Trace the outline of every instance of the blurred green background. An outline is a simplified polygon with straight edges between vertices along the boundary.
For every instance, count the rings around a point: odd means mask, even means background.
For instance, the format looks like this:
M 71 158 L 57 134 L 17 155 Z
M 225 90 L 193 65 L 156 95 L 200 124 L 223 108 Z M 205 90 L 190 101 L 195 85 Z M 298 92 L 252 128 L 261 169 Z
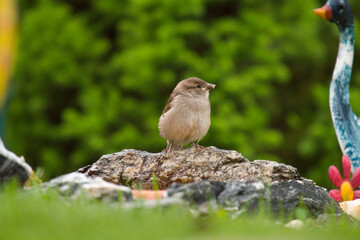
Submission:
M 102 155 L 130 148 L 158 152 L 166 147 L 166 141 L 159 136 L 157 123 L 170 94 L 177 82 L 188 77 L 195 76 L 217 85 L 210 95 L 212 110 L 212 124 L 208 133 L 200 143 L 204 145 L 237 150 L 250 160 L 259 159 L 273 160 L 292 165 L 305 177 L 310 178 L 325 187 L 332 187 L 327 175 L 328 167 L 332 164 L 340 166 L 342 156 L 332 125 L 328 101 L 329 85 L 337 53 L 338 33 L 336 26 L 324 21 L 313 14 L 312 10 L 323 5 L 325 1 L 309 0 L 104 0 L 20 0 L 19 5 L 19 43 L 16 68 L 14 74 L 10 97 L 7 104 L 5 136 L 7 147 L 19 155 L 23 155 L 32 166 L 44 168 L 47 178 L 76 170 L 81 167 L 94 162 Z M 359 44 L 357 44 L 354 70 L 351 85 L 351 102 L 355 112 L 360 116 L 360 97 Z M 356 38 L 359 39 L 360 2 L 351 0 L 356 19 Z

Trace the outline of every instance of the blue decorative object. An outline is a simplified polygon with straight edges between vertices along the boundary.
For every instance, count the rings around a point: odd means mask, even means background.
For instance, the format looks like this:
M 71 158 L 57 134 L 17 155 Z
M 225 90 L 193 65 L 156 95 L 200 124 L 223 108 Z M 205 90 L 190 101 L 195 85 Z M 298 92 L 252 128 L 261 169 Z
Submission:
M 330 87 L 330 107 L 332 119 L 339 144 L 343 154 L 349 157 L 351 162 L 353 173 L 360 165 L 360 120 L 354 113 L 350 105 L 349 87 L 353 62 L 354 52 L 354 28 L 352 12 L 348 0 L 328 0 L 326 4 L 321 8 L 314 10 L 314 13 L 319 16 L 336 24 L 339 30 L 340 40 L 337 58 Z

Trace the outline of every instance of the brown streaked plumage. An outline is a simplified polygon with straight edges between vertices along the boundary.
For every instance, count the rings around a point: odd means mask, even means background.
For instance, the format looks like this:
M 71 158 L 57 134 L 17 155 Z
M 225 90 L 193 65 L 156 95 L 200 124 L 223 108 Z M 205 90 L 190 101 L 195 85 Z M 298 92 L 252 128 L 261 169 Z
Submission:
M 182 147 L 182 145 L 187 143 L 201 140 L 206 134 L 210 126 L 210 111 L 209 90 L 214 88 L 215 84 L 210 84 L 198 78 L 193 77 L 180 81 L 177 85 L 170 96 L 170 97 L 159 120 L 159 125 L 160 136 L 167 139 L 167 146 L 166 150 L 173 150 Z

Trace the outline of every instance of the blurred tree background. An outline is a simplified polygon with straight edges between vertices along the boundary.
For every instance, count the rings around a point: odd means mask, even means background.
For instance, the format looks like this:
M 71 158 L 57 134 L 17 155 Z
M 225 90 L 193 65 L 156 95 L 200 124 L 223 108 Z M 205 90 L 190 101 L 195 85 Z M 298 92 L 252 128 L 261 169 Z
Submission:
M 312 0 L 104 0 L 20 0 L 19 5 L 19 46 L 12 90 L 7 112 L 6 135 L 7 146 L 16 153 L 24 156 L 33 167 L 41 166 L 49 178 L 75 170 L 97 160 L 101 155 L 132 148 L 154 152 L 158 152 L 165 148 L 167 142 L 159 136 L 157 123 L 170 94 L 177 82 L 188 77 L 195 76 L 217 85 L 210 95 L 212 110 L 212 124 L 201 144 L 239 151 L 250 160 L 259 159 L 268 159 L 296 166 L 303 176 L 312 179 L 322 186 L 331 187 L 327 174 L 328 167 L 332 164 L 340 166 L 342 156 L 332 125 L 328 101 L 329 85 L 337 53 L 338 33 L 336 26 L 326 22 L 313 14 L 312 10 L 323 5 L 326 1 Z M 355 112 L 360 116 L 360 71 L 355 67 L 351 83 L 351 101 Z M 356 19 L 357 40 L 359 36 L 360 2 L 351 0 Z M 360 44 L 356 45 L 355 66 L 359 65 Z

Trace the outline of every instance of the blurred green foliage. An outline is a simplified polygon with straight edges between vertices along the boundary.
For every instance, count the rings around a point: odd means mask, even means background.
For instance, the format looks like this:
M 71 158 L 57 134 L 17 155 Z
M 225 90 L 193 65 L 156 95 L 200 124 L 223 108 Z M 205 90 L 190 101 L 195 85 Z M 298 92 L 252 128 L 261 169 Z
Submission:
M 194 75 L 218 86 L 210 94 L 212 109 L 212 126 L 200 144 L 236 150 L 251 160 L 266 159 L 287 163 L 297 167 L 302 175 L 312 179 L 321 185 L 331 187 L 326 173 L 330 164 L 341 165 L 341 155 L 332 125 L 328 103 L 328 89 L 337 52 L 338 33 L 335 25 L 326 22 L 314 15 L 312 10 L 323 5 L 326 1 L 306 0 L 225 0 L 221 1 L 211 0 L 108 0 L 104 1 L 92 0 L 21 0 L 20 5 L 20 41 L 17 67 L 14 79 L 14 89 L 7 117 L 7 141 L 9 148 L 18 154 L 24 155 L 31 166 L 42 166 L 49 177 L 72 171 L 97 160 L 101 155 L 129 148 L 158 152 L 165 148 L 167 142 L 159 136 L 157 127 L 158 119 L 176 82 Z M 354 109 L 360 116 L 360 71 L 355 67 L 351 85 L 351 101 Z M 352 5 L 356 18 L 357 39 L 360 39 L 358 26 L 360 3 L 353 0 Z M 355 66 L 360 64 L 357 48 L 355 59 Z

